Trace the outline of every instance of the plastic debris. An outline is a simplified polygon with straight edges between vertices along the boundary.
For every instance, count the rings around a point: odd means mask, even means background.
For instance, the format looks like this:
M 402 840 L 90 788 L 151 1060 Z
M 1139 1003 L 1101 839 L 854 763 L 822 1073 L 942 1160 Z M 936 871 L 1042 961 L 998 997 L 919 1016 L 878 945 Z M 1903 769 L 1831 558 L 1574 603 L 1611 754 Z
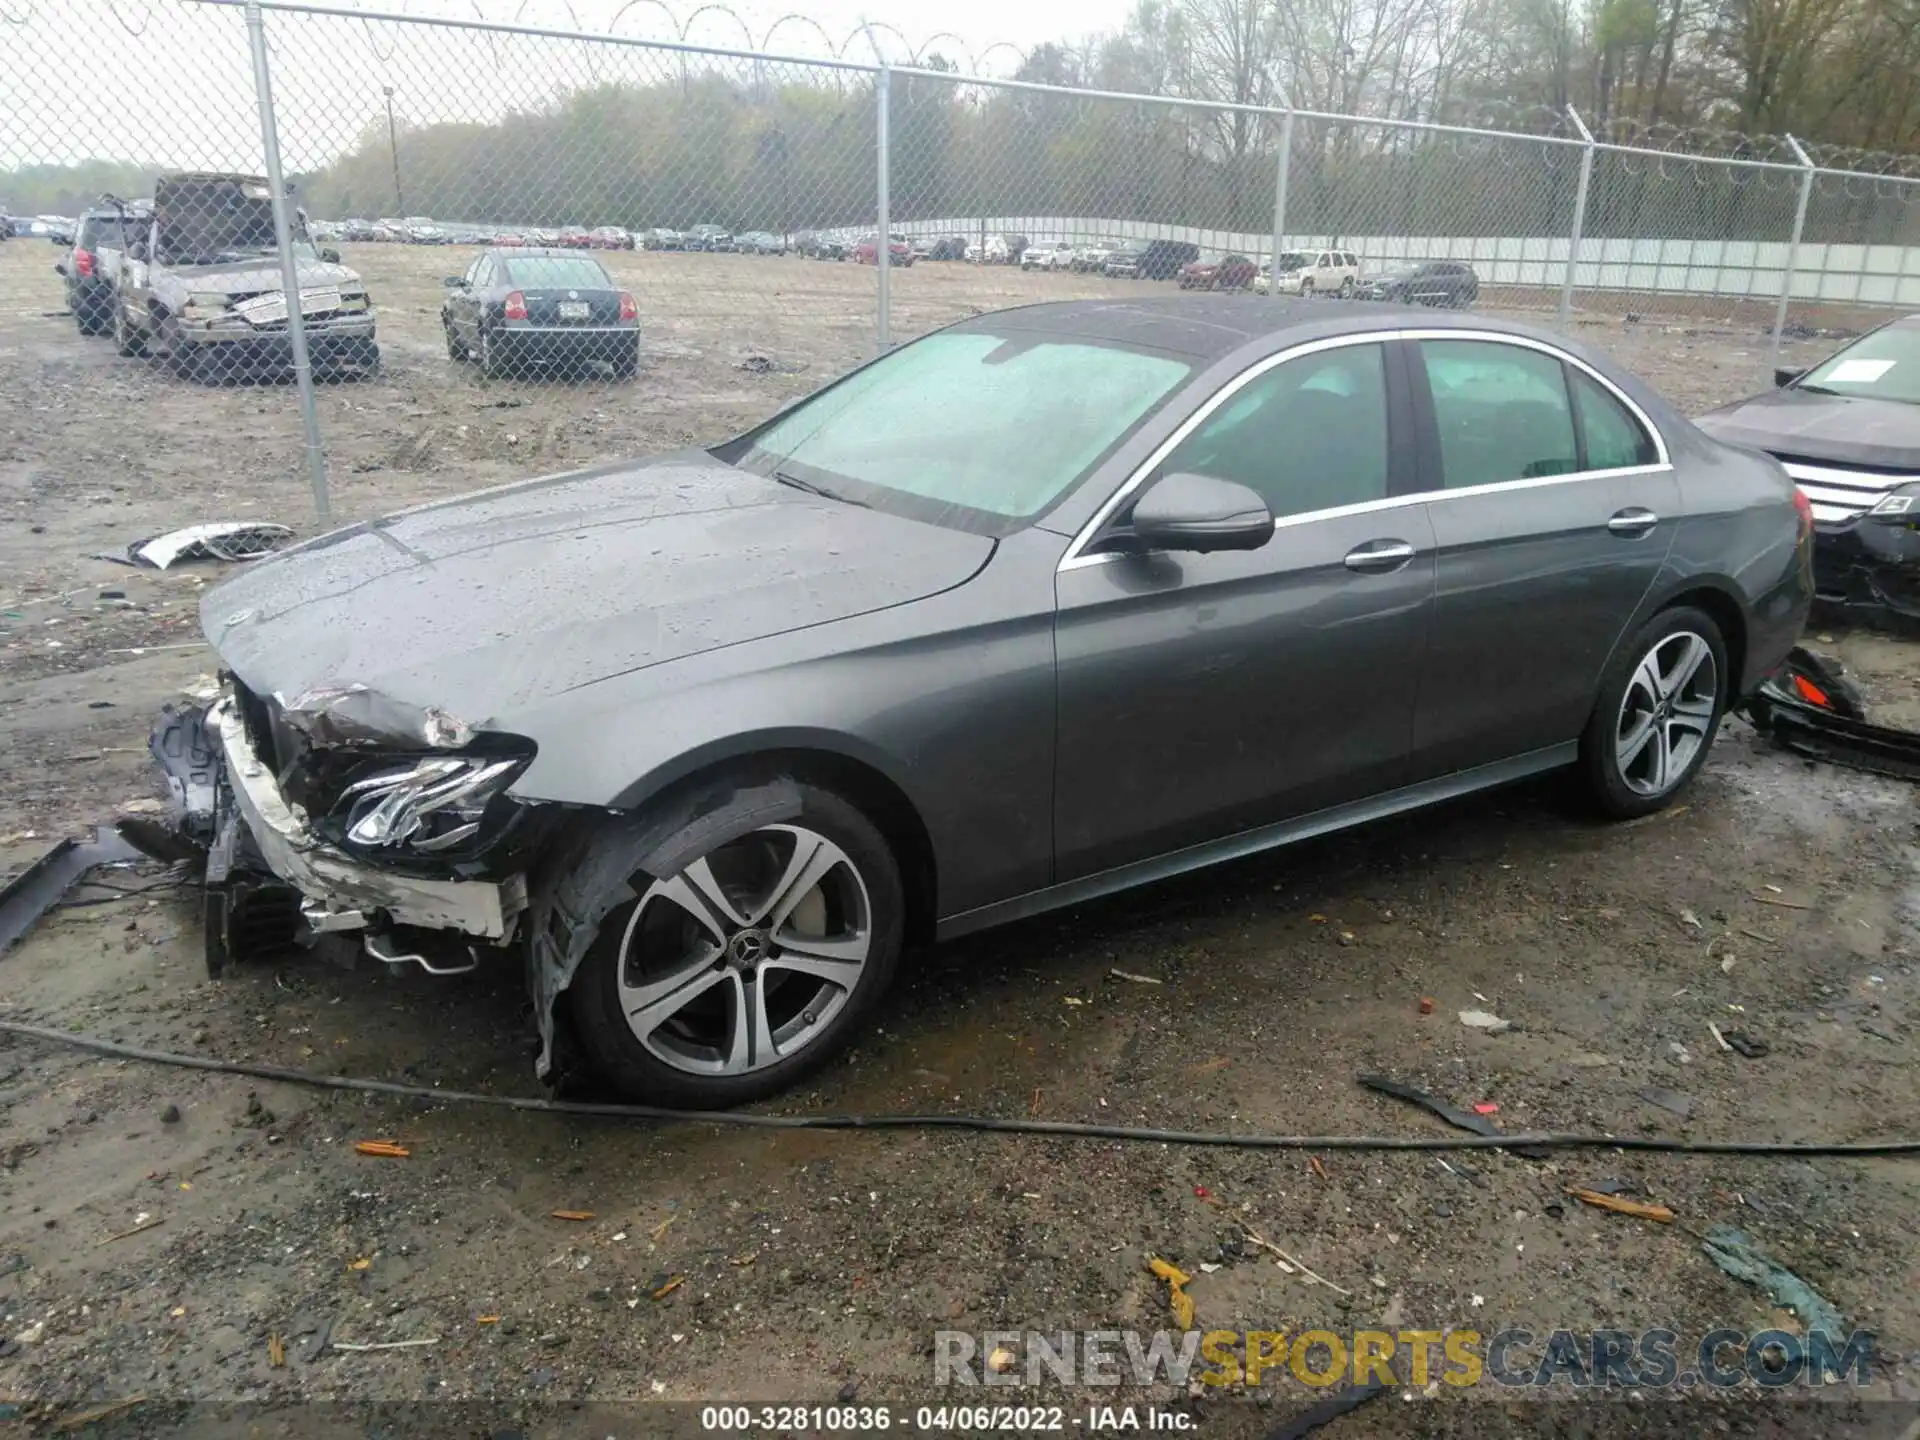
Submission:
M 1623 1214 L 1664 1224 L 1674 1223 L 1674 1211 L 1663 1205 L 1637 1202 L 1609 1193 L 1577 1187 L 1570 1187 L 1567 1193 L 1586 1204 Z
M 1418 1006 L 1418 1013 L 1424 1016 L 1433 1014 L 1435 1007 L 1435 1000 L 1431 997 L 1421 997 Z
M 1157 1257 L 1150 1257 L 1148 1267 L 1154 1274 L 1168 1283 L 1170 1309 L 1178 1328 L 1183 1331 L 1192 1329 L 1194 1321 L 1194 1303 L 1184 1288 L 1191 1280 L 1191 1276 L 1169 1262 Z
M 1475 1103 L 1472 1107 L 1475 1114 L 1483 1116 L 1490 1116 L 1498 1113 L 1500 1108 L 1497 1102 L 1484 1101 Z
M 1838 1336 L 1845 1332 L 1845 1322 L 1836 1308 L 1802 1279 L 1767 1256 L 1741 1230 L 1723 1225 L 1710 1228 L 1701 1246 L 1712 1261 L 1726 1273 L 1767 1292 L 1774 1302 L 1793 1311 L 1807 1328 Z
M 286 1356 L 284 1339 L 277 1333 L 269 1333 L 267 1346 L 269 1364 L 271 1368 L 284 1368 Z
M 1495 1122 L 1486 1116 L 1468 1112 L 1451 1105 L 1424 1091 L 1379 1075 L 1361 1075 L 1356 1078 L 1363 1087 L 1420 1106 L 1455 1127 L 1477 1135 L 1496 1138 L 1504 1133 Z M 1529 1159 L 1545 1158 L 1548 1152 L 1537 1146 L 1518 1145 L 1510 1153 Z
M 1378 1398 L 1391 1388 L 1380 1381 L 1369 1381 L 1365 1384 L 1349 1387 L 1319 1401 L 1270 1433 L 1266 1440 L 1299 1440 L 1344 1415 Z
M 375 1140 L 355 1142 L 354 1149 L 361 1154 L 371 1156 L 389 1158 L 409 1158 L 411 1153 L 408 1148 L 392 1142 Z
M 1770 1053 L 1770 1048 L 1766 1041 L 1750 1036 L 1742 1031 L 1732 1030 L 1725 1032 L 1723 1039 L 1726 1046 L 1743 1057 L 1751 1059 L 1761 1058 Z
M 1683 1093 L 1657 1087 L 1648 1087 L 1637 1091 L 1640 1098 L 1683 1119 L 1690 1118 L 1694 1103 L 1691 1097 Z
M 230 562 L 243 562 L 260 558 L 287 546 L 294 534 L 287 526 L 266 523 L 227 521 L 193 525 L 131 544 L 126 555 L 133 564 L 164 570 L 182 559 L 215 559 Z
M 660 1301 L 682 1286 L 685 1282 L 685 1276 L 675 1276 L 651 1291 L 651 1298 L 656 1301 Z
M 1113 977 L 1138 984 L 1158 986 L 1164 983 L 1161 979 L 1114 968 L 1109 972 Z
M 1488 1011 L 1480 1010 L 1464 1010 L 1459 1012 L 1459 1020 L 1465 1026 L 1492 1034 L 1502 1033 L 1512 1028 L 1511 1022 Z
M 551 1212 L 553 1218 L 574 1222 L 584 1222 L 591 1221 L 594 1217 L 594 1212 L 582 1210 L 555 1210 Z

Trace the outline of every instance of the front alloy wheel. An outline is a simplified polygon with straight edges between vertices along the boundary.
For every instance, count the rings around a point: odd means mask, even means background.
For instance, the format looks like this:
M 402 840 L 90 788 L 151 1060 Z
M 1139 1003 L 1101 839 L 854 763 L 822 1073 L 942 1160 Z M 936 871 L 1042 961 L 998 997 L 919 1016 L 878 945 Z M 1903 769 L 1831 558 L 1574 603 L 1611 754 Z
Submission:
M 769 826 L 695 861 L 677 875 L 651 884 L 630 913 L 621 942 L 618 989 L 623 1012 L 636 1040 L 660 1062 L 695 1075 L 743 1075 L 797 1054 L 823 1033 L 860 984 L 872 950 L 872 903 L 865 881 L 845 851 L 810 827 Z
M 1725 707 L 1731 678 L 1722 634 L 1710 615 L 1691 607 L 1675 607 L 1652 618 L 1630 642 L 1622 645 L 1604 681 L 1581 742 L 1580 767 L 1594 801 L 1606 815 L 1630 819 L 1665 807 L 1691 781 L 1706 759 Z
M 602 1078 L 636 1101 L 712 1109 L 772 1095 L 824 1061 L 850 1039 L 892 978 L 904 930 L 904 893 L 897 863 L 884 838 L 857 808 L 831 792 L 800 784 L 801 812 L 779 823 L 758 826 L 690 860 L 671 876 L 631 875 L 623 889 L 628 898 L 608 910 L 570 988 L 574 1026 L 587 1058 Z

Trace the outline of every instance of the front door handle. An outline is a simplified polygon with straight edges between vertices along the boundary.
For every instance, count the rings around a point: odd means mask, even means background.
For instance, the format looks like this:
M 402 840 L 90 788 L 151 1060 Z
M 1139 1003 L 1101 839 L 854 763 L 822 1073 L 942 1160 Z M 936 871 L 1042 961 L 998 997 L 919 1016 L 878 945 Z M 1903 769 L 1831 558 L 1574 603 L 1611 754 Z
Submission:
M 1636 538 L 1647 533 L 1658 523 L 1659 517 L 1653 512 L 1643 507 L 1628 507 L 1617 512 L 1608 520 L 1607 527 L 1612 534 L 1626 538 Z
M 1364 543 L 1351 551 L 1344 557 L 1344 564 L 1351 571 L 1366 573 L 1387 573 L 1401 569 L 1414 557 L 1415 551 L 1412 545 L 1398 539 L 1379 539 Z

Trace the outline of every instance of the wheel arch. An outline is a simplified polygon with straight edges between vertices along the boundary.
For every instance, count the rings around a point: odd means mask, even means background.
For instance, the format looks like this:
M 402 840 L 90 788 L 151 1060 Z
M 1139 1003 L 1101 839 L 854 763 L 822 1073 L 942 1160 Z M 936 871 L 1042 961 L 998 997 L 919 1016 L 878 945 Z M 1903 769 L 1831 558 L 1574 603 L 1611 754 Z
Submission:
M 669 806 L 690 793 L 713 789 L 717 782 L 729 780 L 745 785 L 778 778 L 810 782 L 835 791 L 866 813 L 885 836 L 899 864 L 908 904 L 906 935 L 911 943 L 931 940 L 938 907 L 938 868 L 932 835 L 897 766 L 875 748 L 845 735 L 808 729 L 766 731 L 733 736 L 679 756 L 625 787 L 608 805 L 615 811 L 634 812 Z
M 1691 577 L 1648 611 L 1648 618 L 1671 609 L 1686 607 L 1698 608 L 1714 620 L 1726 648 L 1729 673 L 1729 705 L 1739 698 L 1746 688 L 1746 666 L 1748 651 L 1747 621 L 1744 605 L 1730 583 L 1705 577 Z

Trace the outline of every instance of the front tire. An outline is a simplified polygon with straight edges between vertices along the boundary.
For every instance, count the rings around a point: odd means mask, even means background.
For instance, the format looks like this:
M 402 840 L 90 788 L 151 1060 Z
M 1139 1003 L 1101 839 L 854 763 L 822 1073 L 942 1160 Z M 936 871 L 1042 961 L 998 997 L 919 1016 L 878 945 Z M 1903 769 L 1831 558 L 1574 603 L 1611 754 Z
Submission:
M 1311 298 L 1314 292 L 1314 282 L 1309 278 L 1303 278 L 1300 284 L 1299 293 L 1300 297 L 1304 299 Z
M 1732 682 L 1724 638 L 1711 615 L 1684 605 L 1656 614 L 1616 656 L 1605 677 L 1581 744 L 1579 769 L 1592 800 L 1604 816 L 1631 819 L 1665 808 L 1689 785 L 1705 761 L 1723 715 Z
M 124 304 L 115 301 L 112 331 L 117 353 L 122 357 L 131 358 L 143 355 L 145 346 L 144 338 L 128 321 Z
M 883 835 L 857 807 L 834 792 L 800 782 L 798 813 L 719 844 L 665 878 L 638 872 L 620 879 L 621 899 L 605 912 L 566 994 L 579 1044 L 594 1072 L 633 1101 L 684 1108 L 721 1109 L 774 1095 L 827 1061 L 855 1036 L 894 977 L 904 933 L 905 896 L 899 866 Z M 590 872 L 591 853 L 576 873 Z
M 1339 293 L 1341 299 L 1351 299 L 1356 289 L 1355 281 L 1349 277 L 1342 280 Z

